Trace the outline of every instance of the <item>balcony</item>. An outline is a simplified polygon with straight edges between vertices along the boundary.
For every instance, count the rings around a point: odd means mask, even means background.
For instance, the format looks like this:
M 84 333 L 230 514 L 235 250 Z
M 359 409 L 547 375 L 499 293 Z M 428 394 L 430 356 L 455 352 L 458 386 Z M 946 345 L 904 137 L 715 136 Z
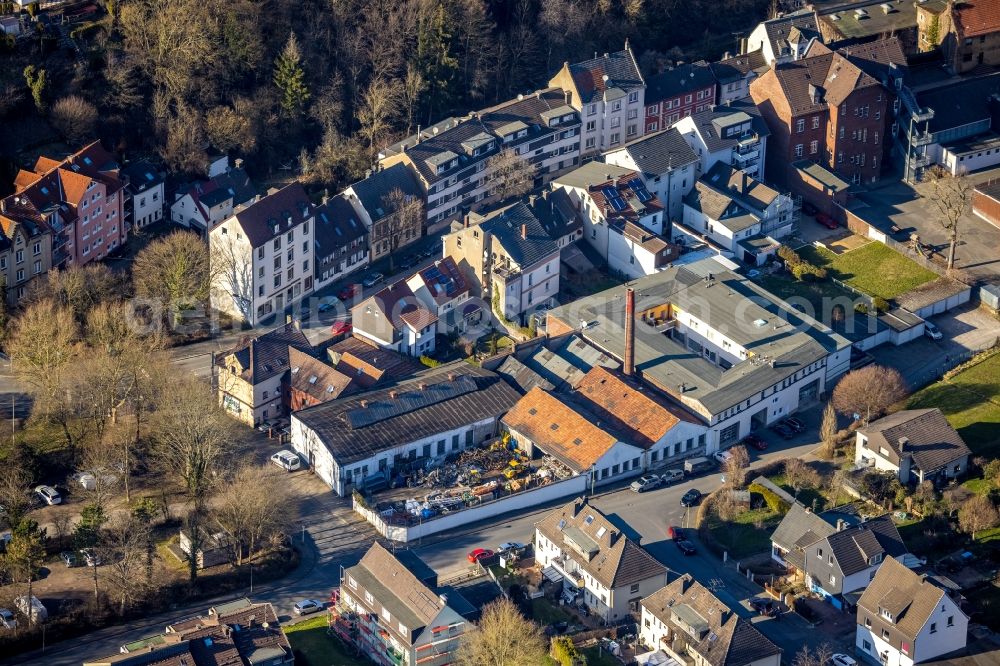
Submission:
M 521 273 L 519 269 L 496 265 L 490 269 L 494 279 L 505 284 L 507 284 L 520 277 Z
M 741 164 L 745 164 L 749 162 L 757 160 L 759 156 L 759 148 L 755 147 L 744 151 L 742 150 L 734 150 L 733 155 L 734 160 Z
M 916 132 L 910 135 L 909 139 L 911 147 L 919 147 L 929 145 L 932 141 L 932 135 L 928 132 Z
M 552 561 L 551 565 L 576 587 L 581 588 L 585 588 L 585 583 L 582 572 L 578 569 L 576 563 L 565 555 Z
M 930 156 L 926 154 L 919 154 L 910 158 L 910 167 L 915 169 L 920 168 L 926 167 L 930 165 L 932 161 Z

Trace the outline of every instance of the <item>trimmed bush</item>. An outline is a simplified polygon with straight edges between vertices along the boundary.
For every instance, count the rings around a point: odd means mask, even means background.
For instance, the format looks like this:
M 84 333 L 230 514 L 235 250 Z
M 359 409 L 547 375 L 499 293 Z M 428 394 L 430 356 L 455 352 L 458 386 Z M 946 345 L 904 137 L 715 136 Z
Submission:
M 884 312 L 888 311 L 891 307 L 890 303 L 885 299 L 880 297 L 876 297 L 873 299 L 873 303 L 876 310 L 880 312 Z
M 581 657 L 575 646 L 570 638 L 565 636 L 560 636 L 552 640 L 550 655 L 561 666 L 575 666 L 581 662 Z
M 440 366 L 441 362 L 437 360 L 425 355 L 421 355 L 419 358 L 420 363 L 429 368 L 434 368 Z
M 790 508 L 789 504 L 772 491 L 760 484 L 756 483 L 752 483 L 748 488 L 749 492 L 761 495 L 768 507 L 773 512 L 783 514 L 787 512 Z

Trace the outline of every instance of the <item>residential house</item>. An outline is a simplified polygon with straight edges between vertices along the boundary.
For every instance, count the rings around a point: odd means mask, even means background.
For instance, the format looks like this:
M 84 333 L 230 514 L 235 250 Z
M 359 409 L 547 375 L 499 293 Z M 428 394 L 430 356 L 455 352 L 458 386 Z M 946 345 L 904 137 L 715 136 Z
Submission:
M 413 274 L 406 282 L 410 290 L 429 312 L 438 317 L 437 330 L 444 335 L 453 332 L 463 333 L 478 326 L 482 321 L 484 316 L 482 299 L 472 299 L 472 290 L 465 276 L 452 257 L 448 256 Z
M 411 551 L 390 552 L 376 541 L 356 565 L 342 570 L 340 578 L 341 584 L 334 592 L 335 603 L 330 610 L 330 628 L 346 642 L 376 664 L 384 666 L 414 666 L 424 664 L 431 666 L 453 663 L 464 636 L 475 628 L 469 621 L 477 612 L 455 589 L 438 587 L 436 574 Z
M 245 598 L 211 607 L 206 614 L 187 618 L 168 624 L 164 633 L 143 638 L 121 646 L 117 653 L 101 658 L 85 661 L 83 666 L 218 666 L 222 664 L 249 664 L 255 666 L 289 666 L 295 663 L 294 653 L 271 603 L 252 602 Z
M 892 557 L 887 557 L 858 602 L 855 648 L 859 654 L 885 666 L 908 666 L 932 661 L 943 664 L 948 661 L 937 662 L 937 659 L 966 648 L 969 618 L 946 590 L 933 584 L 926 576 L 917 574 Z
M 628 536 L 585 498 L 580 498 L 550 512 L 535 525 L 535 557 L 546 579 L 562 585 L 565 592 L 572 596 L 579 595 L 579 601 L 604 621 L 611 622 L 627 618 L 639 612 L 641 600 L 667 583 L 667 569 L 648 553 L 637 540 Z
M 668 242 L 670 222 L 658 198 L 647 190 L 639 172 L 609 164 L 590 162 L 556 180 L 553 186 L 566 189 L 572 199 L 580 205 L 583 221 L 583 238 L 607 264 L 611 270 L 632 278 L 649 275 L 663 269 L 679 256 L 678 248 Z
M 982 65 L 1000 66 L 1000 7 L 993 0 L 927 0 L 916 5 L 919 46 L 920 51 L 940 50 L 944 57 L 946 66 L 954 74 L 958 75 L 966 73 Z
M 326 348 L 326 356 L 331 366 L 341 373 L 351 377 L 352 383 L 357 385 L 357 390 L 369 390 L 377 386 L 410 378 L 426 368 L 411 357 L 387 350 L 359 337 L 349 336 Z
M 247 205 L 258 196 L 255 187 L 242 167 L 242 159 L 237 159 L 233 168 L 228 167 L 228 157 L 224 157 L 213 163 L 206 180 L 180 185 L 175 192 L 174 201 L 170 207 L 171 221 L 206 236 L 217 226 L 229 218 L 237 207 Z
M 670 267 L 628 285 L 637 294 L 630 314 L 627 287 L 616 287 L 548 311 L 545 331 L 550 337 L 573 333 L 606 355 L 624 363 L 627 372 L 688 408 L 708 429 L 706 453 L 730 446 L 754 429 L 768 425 L 817 400 L 827 385 L 849 369 L 851 342 L 783 301 L 752 281 L 731 271 L 732 262 L 710 258 Z
M 971 452 L 958 433 L 950 424 L 938 408 L 899 411 L 876 421 L 856 431 L 855 452 L 855 465 L 861 467 L 870 467 L 876 470 L 893 472 L 903 484 L 920 484 L 927 480 L 939 485 L 963 475 L 968 469 Z
M 282 383 L 282 394 L 288 414 L 302 409 L 338 398 L 360 390 L 360 386 L 351 375 L 343 373 L 306 352 L 294 347 L 288 346 L 288 367 Z
M 694 244 L 706 237 L 719 247 L 725 256 L 738 259 L 753 266 L 762 265 L 776 250 L 760 251 L 778 246 L 777 240 L 789 234 L 797 220 L 795 201 L 788 194 L 782 194 L 740 170 L 719 162 L 697 181 L 694 188 L 684 199 L 683 224 L 674 226 L 675 240 L 682 234 L 686 236 L 685 241 Z M 771 239 L 763 246 L 756 241 Z
M 576 64 L 565 63 L 558 73 L 550 80 L 549 85 L 560 88 L 568 93 L 568 104 L 578 111 L 583 122 L 581 155 L 585 157 L 611 149 L 641 136 L 645 130 L 644 112 L 646 107 L 644 98 L 646 85 L 627 41 L 622 51 L 599 56 Z
M 15 180 L 15 192 L 4 199 L 7 215 L 15 215 L 22 221 L 32 221 L 47 228 L 51 236 L 51 267 L 83 266 L 93 260 L 103 259 L 127 240 L 128 229 L 125 220 L 125 191 L 118 161 L 96 141 L 61 160 L 41 156 L 32 168 L 19 171 Z M 32 249 L 35 263 L 25 267 L 25 277 L 46 272 L 43 247 L 40 258 Z
M 0 274 L 5 302 L 11 306 L 15 305 L 24 297 L 35 280 L 43 278 L 52 267 L 52 256 L 53 233 L 50 227 L 42 221 L 45 217 L 40 218 L 38 209 L 27 199 L 14 196 L 0 199 L 0 229 L 4 232 L 0 236 Z M 58 215 L 55 210 L 49 215 Z
M 861 57 L 854 60 L 817 44 L 793 64 L 779 65 L 753 82 L 750 87 L 752 98 L 760 109 L 771 135 L 768 141 L 768 160 L 775 164 L 786 164 L 785 173 L 771 173 L 771 179 L 781 184 L 791 184 L 795 180 L 793 163 L 804 158 L 814 161 L 854 184 L 878 182 L 886 148 L 885 136 L 888 128 L 889 91 L 878 78 L 867 72 L 877 69 Z M 897 39 L 885 43 L 863 45 L 857 49 L 869 57 L 892 63 L 906 63 Z
M 438 329 L 438 314 L 415 295 L 405 280 L 401 279 L 360 302 L 351 309 L 354 335 L 385 349 L 416 357 L 434 354 Z
M 543 189 L 539 195 L 529 194 L 527 203 L 532 212 L 552 239 L 562 251 L 583 238 L 583 224 L 578 202 L 574 202 L 565 190 L 557 188 L 555 189 Z
M 647 191 L 654 195 L 662 204 L 667 221 L 680 219 L 682 212 L 682 199 L 690 190 L 698 176 L 699 158 L 678 129 L 678 127 L 647 134 L 647 135 L 616 150 L 606 153 L 604 157 L 606 163 L 635 171 L 641 179 Z M 663 233 L 662 221 L 657 232 Z
M 132 225 L 133 229 L 141 229 L 163 219 L 165 204 L 165 174 L 147 161 L 141 160 L 126 164 L 121 172 L 125 182 L 126 205 L 125 215 L 127 223 Z
M 235 209 L 232 216 L 209 232 L 209 243 L 213 274 L 211 301 L 214 307 L 254 326 L 294 305 L 314 291 L 314 255 L 315 208 L 300 182 L 294 182 L 279 190 L 271 190 L 267 196 Z
M 739 615 L 689 574 L 684 574 L 641 601 L 640 641 L 649 648 L 661 651 L 681 664 L 697 664 L 701 666 L 780 666 L 782 650 L 765 636 L 750 622 Z
M 840 0 L 817 0 L 809 3 L 816 12 L 816 19 L 823 43 L 834 49 L 854 46 L 884 39 L 888 34 L 898 38 L 906 55 L 912 55 L 918 53 L 918 29 L 917 6 L 923 3 L 879 0 L 855 0 L 851 2 Z
M 316 225 L 314 239 L 315 288 L 319 289 L 360 270 L 369 265 L 370 255 L 368 237 L 368 227 L 354 208 L 345 193 L 325 200 L 315 211 Z
M 502 152 L 509 150 L 533 167 L 535 187 L 542 186 L 559 173 L 578 164 L 580 159 L 580 113 L 567 101 L 571 94 L 559 88 L 546 88 L 471 114 L 450 129 L 444 129 L 428 138 L 405 140 L 405 150 L 387 155 L 380 163 L 385 167 L 398 163 L 406 163 L 416 176 L 425 197 L 427 230 L 431 233 L 447 228 L 450 223 L 463 217 L 464 212 L 478 210 L 494 203 L 500 203 L 496 179 L 500 166 L 493 159 Z
M 841 523 L 836 531 L 803 547 L 805 583 L 809 590 L 821 596 L 837 608 L 852 607 L 857 604 L 857 598 L 874 577 L 882 563 L 889 557 L 902 558 L 907 552 L 890 513 L 851 525 Z
M 714 76 L 718 86 L 717 97 L 718 105 L 723 106 L 731 102 L 749 97 L 749 84 L 760 75 L 766 72 L 769 68 L 762 49 L 740 55 L 728 56 L 721 60 L 710 64 Z
M 645 92 L 644 111 L 645 133 L 653 132 L 671 127 L 682 118 L 710 108 L 716 104 L 716 81 L 711 66 L 703 61 L 692 63 L 680 64 L 649 78 Z
M 312 350 L 309 341 L 299 328 L 292 324 L 287 324 L 262 335 L 245 339 L 233 349 L 215 357 L 216 382 L 220 403 L 230 415 L 248 425 L 255 426 L 266 420 L 274 419 L 284 414 L 288 400 L 283 400 L 283 385 L 291 368 L 290 357 L 292 350 L 308 355 Z
M 757 107 L 752 101 L 744 100 L 721 105 L 680 120 L 675 127 L 696 154 L 698 159 L 695 176 L 699 177 L 720 162 L 741 170 L 760 181 L 765 181 L 767 142 L 770 133 Z
M 373 262 L 415 242 L 422 236 L 425 220 L 422 205 L 423 193 L 410 168 L 405 164 L 399 163 L 376 171 L 364 179 L 348 187 L 341 195 L 348 201 L 367 229 L 369 249 L 369 260 Z
M 745 41 L 742 51 L 744 55 L 760 50 L 764 60 L 769 67 L 794 61 L 802 58 L 810 44 L 814 41 L 821 39 L 814 11 L 808 10 L 801 10 L 768 20 L 757 25 Z
M 484 300 L 493 304 L 493 308 L 509 320 L 519 320 L 529 312 L 552 303 L 559 290 L 560 266 L 560 248 L 526 203 L 518 202 L 481 215 L 474 213 L 469 215 L 467 225 L 456 229 L 443 237 L 443 256 L 452 258 L 464 272 L 475 294 Z
M 856 524 L 860 520 L 836 510 L 816 513 L 791 497 L 783 499 L 791 506 L 771 535 L 771 558 L 784 567 L 793 575 L 804 574 L 806 565 L 805 548 L 812 544 L 833 534 L 845 524 Z
M 418 377 L 397 383 L 390 388 L 378 388 L 319 404 L 292 414 L 291 447 L 307 460 L 312 470 L 340 496 L 348 495 L 356 487 L 363 488 L 388 481 L 396 469 L 417 460 L 443 456 L 475 446 L 496 437 L 498 419 L 518 401 L 520 395 L 495 373 L 458 361 L 429 370 Z

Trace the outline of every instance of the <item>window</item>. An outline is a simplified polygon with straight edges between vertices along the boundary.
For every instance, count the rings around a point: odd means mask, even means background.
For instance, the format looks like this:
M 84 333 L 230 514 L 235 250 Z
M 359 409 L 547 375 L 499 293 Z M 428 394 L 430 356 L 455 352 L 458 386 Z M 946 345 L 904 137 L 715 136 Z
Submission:
M 805 129 L 805 120 L 803 119 L 798 119 L 796 122 L 796 132 L 798 133 L 802 133 Z
M 33 246 L 33 250 L 32 252 L 34 256 L 37 256 L 41 254 L 41 246 L 40 242 L 36 242 Z
M 654 132 L 658 130 L 658 124 L 657 122 L 653 122 L 648 124 L 648 131 L 650 132 Z
M 872 624 L 871 619 L 872 618 L 866 617 L 864 623 L 867 628 L 871 628 Z
M 638 101 L 638 93 L 639 92 L 635 91 L 634 92 L 630 92 L 628 97 L 628 101 L 630 104 L 635 103 Z
M 821 559 L 823 556 L 823 552 L 822 548 L 818 548 L 817 551 L 817 557 Z
M 863 649 L 868 652 L 872 652 L 872 646 L 870 642 L 866 640 L 863 640 Z
M 803 155 L 803 144 L 796 144 L 794 151 L 796 157 L 802 157 Z
M 630 120 L 636 119 L 637 118 L 638 110 L 636 109 L 630 109 L 627 114 L 627 118 Z
M 812 129 L 818 129 L 819 127 L 820 121 L 819 116 L 813 116 L 812 119 Z
M 637 583 L 630 585 L 630 593 L 638 593 L 640 585 Z
M 24 258 L 24 255 L 23 250 L 17 250 L 15 254 L 15 259 L 16 263 L 22 263 Z
M 24 278 L 24 269 L 18 269 L 16 273 L 16 280 L 21 282 Z M 84 254 L 89 254 L 89 247 L 84 247 Z
M 829 582 L 831 585 L 835 585 L 836 583 L 836 576 L 832 574 L 829 577 Z
M 814 140 L 810 142 L 810 154 L 814 155 L 818 153 L 818 140 Z
M 883 628 L 881 632 L 882 637 L 885 641 L 889 639 L 889 632 L 888 630 Z
M 610 127 L 612 128 L 616 128 L 620 127 L 620 117 L 612 117 L 611 121 L 610 122 Z
M 949 627 L 953 627 L 954 625 L 954 616 L 948 616 L 946 625 Z
M 617 100 L 612 103 L 612 112 L 616 112 L 621 110 L 621 106 L 622 104 L 620 100 Z
M 617 145 L 620 141 L 620 132 L 616 132 L 611 134 L 610 140 L 610 144 L 613 145 Z
M 595 131 L 596 127 L 596 121 L 588 121 L 586 127 L 585 131 L 590 132 L 591 132 Z
M 690 104 L 692 101 L 692 96 L 691 94 L 687 94 L 685 98 L 685 104 Z
M 929 633 L 933 634 L 937 632 L 937 627 L 936 623 L 931 623 Z
M 34 274 L 38 274 L 41 273 L 42 269 L 41 261 L 39 260 L 35 260 L 33 270 Z
M 265 247 L 262 246 L 258 248 L 258 259 L 264 259 L 265 255 Z M 225 233 L 226 229 L 223 229 L 224 234 Z
M 365 595 L 366 601 L 370 604 L 374 604 L 374 599 L 371 593 L 367 591 L 366 590 Z

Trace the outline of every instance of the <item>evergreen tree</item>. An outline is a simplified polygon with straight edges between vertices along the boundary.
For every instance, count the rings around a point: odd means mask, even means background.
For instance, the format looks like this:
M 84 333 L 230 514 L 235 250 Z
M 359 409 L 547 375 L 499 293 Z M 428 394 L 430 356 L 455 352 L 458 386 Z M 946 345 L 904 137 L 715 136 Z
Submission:
M 281 92 L 282 96 L 281 103 L 282 108 L 288 115 L 296 115 L 302 113 L 311 95 L 305 81 L 305 73 L 302 67 L 300 53 L 295 33 L 291 33 L 282 52 L 275 62 L 274 82 Z
M 44 113 L 47 107 L 45 96 L 45 90 L 47 83 L 47 74 L 46 70 L 37 68 L 33 65 L 29 65 L 25 67 L 23 74 L 27 84 L 30 90 L 36 107 L 39 112 Z
M 439 112 L 450 104 L 459 64 L 457 59 L 452 54 L 452 32 L 449 25 L 450 21 L 443 2 L 438 2 L 430 12 L 421 15 L 418 28 L 417 55 L 420 73 L 427 85 L 427 93 L 424 97 L 428 104 L 428 123 L 433 118 L 435 111 Z M 432 107 L 437 100 L 437 110 Z
M 6 546 L 5 563 L 16 581 L 24 581 L 27 586 L 27 596 L 30 604 L 33 580 L 45 558 L 45 545 L 46 533 L 44 529 L 40 529 L 36 521 L 24 517 L 12 531 L 11 540 Z M 33 618 L 30 612 L 28 618 L 29 628 L 33 623 Z

